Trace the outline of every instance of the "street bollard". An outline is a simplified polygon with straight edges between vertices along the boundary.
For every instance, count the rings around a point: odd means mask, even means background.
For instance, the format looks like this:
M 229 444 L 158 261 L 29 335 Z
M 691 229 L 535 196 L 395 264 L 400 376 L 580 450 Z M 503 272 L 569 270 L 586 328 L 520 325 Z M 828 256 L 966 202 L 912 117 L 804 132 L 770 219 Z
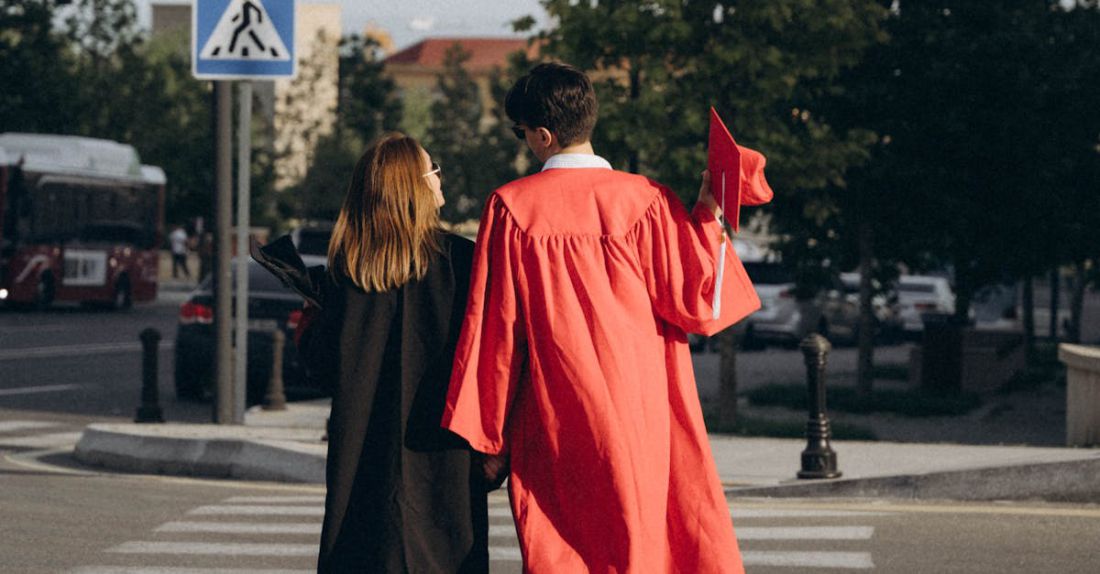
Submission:
M 807 369 L 807 377 L 809 396 L 809 418 L 806 429 L 808 445 L 801 455 L 801 469 L 797 474 L 798 479 L 819 479 L 836 478 L 842 475 L 837 469 L 837 457 L 830 445 L 831 432 L 825 406 L 825 368 L 831 345 L 825 337 L 815 333 L 804 338 L 800 345 Z
M 279 411 L 287 409 L 282 375 L 283 367 L 283 355 L 285 343 L 285 334 L 277 328 L 272 334 L 272 369 L 267 390 L 262 407 L 265 411 Z
M 162 411 L 159 405 L 158 372 L 158 347 L 161 337 L 160 332 L 153 328 L 146 328 L 139 335 L 143 349 L 143 370 L 142 401 L 134 419 L 136 423 L 164 423 Z

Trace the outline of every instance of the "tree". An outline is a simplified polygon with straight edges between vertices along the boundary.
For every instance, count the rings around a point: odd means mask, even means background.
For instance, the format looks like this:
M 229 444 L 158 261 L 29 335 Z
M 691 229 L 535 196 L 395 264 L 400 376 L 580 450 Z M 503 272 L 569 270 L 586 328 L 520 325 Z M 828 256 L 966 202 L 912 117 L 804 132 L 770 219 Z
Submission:
M 79 85 L 73 73 L 72 55 L 68 49 L 68 39 L 53 26 L 58 0 L 3 0 L 0 4 L 0 124 L 4 130 L 29 132 L 72 133 L 79 107 L 71 96 L 78 92 Z
M 431 105 L 431 121 L 425 141 L 425 148 L 444 169 L 444 195 L 447 201 L 441 211 L 441 216 L 444 220 L 458 223 L 478 216 L 486 198 L 498 187 L 516 176 L 515 165 L 518 147 L 514 137 L 509 137 L 498 110 L 486 117 L 479 87 L 462 65 L 470 56 L 456 44 L 446 52 L 443 71 L 438 78 L 439 98 Z

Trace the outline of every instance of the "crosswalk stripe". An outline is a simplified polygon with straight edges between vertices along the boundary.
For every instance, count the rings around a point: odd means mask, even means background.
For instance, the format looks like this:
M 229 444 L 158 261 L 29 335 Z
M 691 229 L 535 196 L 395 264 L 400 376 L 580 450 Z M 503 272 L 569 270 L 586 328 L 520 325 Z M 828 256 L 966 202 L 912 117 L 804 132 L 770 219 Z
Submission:
M 107 550 L 105 552 L 123 554 L 161 554 L 184 555 L 267 556 L 287 557 L 298 556 L 317 556 L 318 546 L 314 544 L 258 543 L 217 543 L 185 542 L 129 541 Z
M 853 511 L 818 509 L 756 508 L 744 508 L 731 506 L 730 511 L 733 518 L 803 518 L 826 517 L 865 517 L 888 516 L 893 513 L 881 512 Z
M 242 515 L 265 516 L 324 516 L 324 508 L 316 506 L 265 506 L 243 505 L 211 505 L 194 508 L 186 513 L 189 515 Z
M 48 428 L 59 426 L 63 426 L 59 423 L 40 421 L 9 420 L 11 421 L 0 421 L 0 432 L 11 432 L 24 430 Z
M 154 530 L 158 532 L 218 533 L 235 534 L 297 534 L 320 535 L 322 528 L 321 523 L 234 523 L 177 521 L 163 524 Z
M 489 546 L 489 554 L 490 560 L 497 561 L 522 561 L 522 555 L 518 547 L 511 547 Z
M 870 553 L 864 552 L 806 552 L 784 551 L 742 551 L 742 559 L 745 566 L 805 567 L 818 569 L 825 568 L 869 569 L 874 568 L 874 564 Z
M 489 537 L 510 537 L 514 538 L 517 536 L 516 529 L 513 525 L 510 524 L 506 525 L 489 525 Z
M 71 432 L 69 433 L 54 433 L 22 437 L 0 438 L 0 446 L 15 447 L 40 448 L 58 447 L 69 445 L 74 445 L 80 440 L 81 432 Z
M 222 501 L 227 504 L 294 504 L 298 503 L 307 504 L 324 504 L 326 498 L 322 495 L 292 495 L 288 496 L 234 496 Z
M 859 526 L 849 527 L 844 526 L 834 527 L 829 527 L 746 527 L 738 528 L 736 532 L 737 538 L 742 541 L 749 540 L 867 540 L 873 538 L 874 527 Z
M 275 570 L 233 569 L 189 569 L 189 567 L 157 566 L 82 566 L 77 569 L 68 571 L 68 574 L 313 574 L 314 570 Z

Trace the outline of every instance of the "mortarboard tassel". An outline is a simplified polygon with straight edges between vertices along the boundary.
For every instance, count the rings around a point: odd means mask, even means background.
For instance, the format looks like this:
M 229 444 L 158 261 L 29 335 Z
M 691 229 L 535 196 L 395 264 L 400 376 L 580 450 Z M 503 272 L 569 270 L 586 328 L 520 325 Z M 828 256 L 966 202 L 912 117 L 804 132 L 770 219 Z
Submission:
M 724 275 L 725 259 L 726 239 L 725 226 L 723 220 L 725 213 L 726 182 L 725 171 L 722 171 L 722 201 L 721 212 L 718 217 L 722 231 L 717 255 L 718 259 L 718 269 L 712 305 L 712 319 L 716 320 L 720 317 L 722 287 Z

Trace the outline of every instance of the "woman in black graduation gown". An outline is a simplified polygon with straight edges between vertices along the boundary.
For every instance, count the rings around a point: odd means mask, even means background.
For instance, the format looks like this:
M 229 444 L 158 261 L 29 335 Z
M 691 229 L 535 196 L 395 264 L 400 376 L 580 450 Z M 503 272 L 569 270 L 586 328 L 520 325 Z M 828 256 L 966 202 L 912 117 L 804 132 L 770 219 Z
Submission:
M 357 164 L 329 246 L 329 273 L 300 273 L 290 279 L 316 293 L 315 305 L 308 306 L 299 346 L 311 375 L 330 387 L 332 398 L 327 466 L 327 493 L 318 572 L 450 573 L 488 572 L 486 483 L 482 463 L 463 440 L 439 427 L 456 343 L 464 314 L 473 243 L 440 230 L 438 210 L 443 203 L 439 168 L 413 138 L 391 133 L 372 145 Z

